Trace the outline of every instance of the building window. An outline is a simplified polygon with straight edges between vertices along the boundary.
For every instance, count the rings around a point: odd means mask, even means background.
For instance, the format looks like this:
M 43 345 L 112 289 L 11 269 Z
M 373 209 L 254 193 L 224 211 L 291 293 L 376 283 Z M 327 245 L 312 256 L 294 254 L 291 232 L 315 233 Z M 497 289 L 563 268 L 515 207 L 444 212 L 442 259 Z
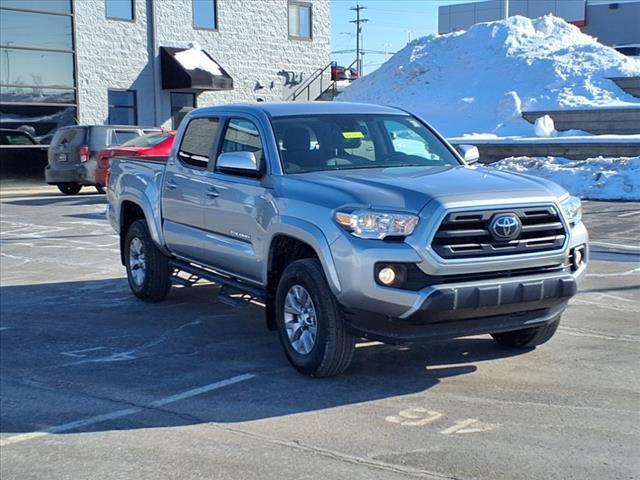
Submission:
M 192 0 L 193 20 L 193 24 L 194 28 L 209 29 L 213 30 L 217 29 L 217 0 Z
M 24 0 L 1 0 L 1 7 L 9 9 L 9 8 L 22 9 L 63 14 L 70 14 L 72 13 L 70 0 L 28 0 L 28 2 Z
M 6 129 L 20 129 L 30 132 L 38 142 L 47 143 L 54 131 L 61 127 L 77 123 L 77 106 L 72 4 L 71 0 L 0 0 L 0 89 L 0 125 Z
M 106 17 L 112 19 L 132 21 L 134 20 L 134 0 L 105 0 L 106 4 Z
M 217 134 L 219 122 L 218 118 L 196 118 L 191 120 L 186 129 L 183 138 L 178 154 L 179 159 L 184 163 L 192 167 L 200 169 L 206 169 L 211 156 L 213 147 Z
M 108 97 L 109 108 L 108 113 L 108 124 L 113 125 L 137 125 L 137 119 L 136 92 L 132 90 L 108 90 Z
M 288 10 L 289 36 L 293 38 L 306 39 L 312 39 L 312 6 L 308 3 L 293 1 L 289 1 Z
M 171 92 L 170 97 L 172 124 L 172 129 L 177 129 L 184 116 L 192 109 L 196 107 L 196 95 L 193 93 Z

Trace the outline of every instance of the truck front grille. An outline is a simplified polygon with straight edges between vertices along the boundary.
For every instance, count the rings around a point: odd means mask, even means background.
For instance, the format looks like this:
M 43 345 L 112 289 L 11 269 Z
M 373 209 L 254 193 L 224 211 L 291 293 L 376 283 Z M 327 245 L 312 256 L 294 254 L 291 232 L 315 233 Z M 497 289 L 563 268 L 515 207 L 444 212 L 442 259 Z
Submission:
M 549 251 L 560 249 L 564 244 L 566 236 L 566 232 L 558 211 L 554 206 L 538 206 L 510 209 L 494 209 L 475 211 L 468 211 L 452 212 L 446 215 L 439 227 L 432 242 L 432 248 L 441 257 L 447 259 L 494 256 L 499 255 L 513 255 L 525 253 Z M 497 216 L 503 214 L 515 214 L 522 224 L 522 228 L 518 236 L 511 240 L 505 241 L 497 239 L 490 231 L 491 221 Z

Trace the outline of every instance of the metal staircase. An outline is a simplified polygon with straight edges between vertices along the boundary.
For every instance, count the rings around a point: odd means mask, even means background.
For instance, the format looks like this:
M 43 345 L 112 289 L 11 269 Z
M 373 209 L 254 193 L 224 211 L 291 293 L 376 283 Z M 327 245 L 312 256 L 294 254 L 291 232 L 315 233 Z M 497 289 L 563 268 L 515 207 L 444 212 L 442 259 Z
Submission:
M 294 102 L 309 101 L 331 101 L 340 93 L 337 82 L 332 79 L 331 69 L 333 62 L 322 68 L 317 70 L 308 78 L 297 87 L 285 100 Z M 354 62 L 347 68 L 352 68 L 356 62 Z

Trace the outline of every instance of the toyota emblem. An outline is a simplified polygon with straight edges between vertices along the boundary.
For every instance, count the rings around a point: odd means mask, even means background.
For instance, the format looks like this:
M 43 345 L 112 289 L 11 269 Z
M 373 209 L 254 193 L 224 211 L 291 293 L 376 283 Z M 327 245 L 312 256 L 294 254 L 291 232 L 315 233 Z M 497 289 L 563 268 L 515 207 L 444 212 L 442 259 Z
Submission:
M 515 239 L 519 237 L 522 227 L 521 221 L 516 214 L 501 214 L 494 217 L 490 224 L 490 232 L 496 240 L 506 241 Z

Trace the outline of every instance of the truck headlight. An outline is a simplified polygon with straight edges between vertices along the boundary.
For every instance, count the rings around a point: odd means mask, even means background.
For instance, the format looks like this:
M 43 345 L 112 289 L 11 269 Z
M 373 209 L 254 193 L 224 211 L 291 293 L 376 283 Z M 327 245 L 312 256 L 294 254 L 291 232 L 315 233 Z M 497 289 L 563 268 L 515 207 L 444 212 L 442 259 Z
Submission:
M 561 202 L 560 206 L 561 206 L 564 216 L 571 225 L 575 225 L 581 221 L 582 213 L 582 209 L 581 200 L 577 197 L 573 196 L 569 196 L 568 198 Z
M 360 238 L 371 239 L 384 239 L 385 237 L 402 236 L 408 236 L 413 232 L 418 222 L 418 217 L 414 215 L 382 212 L 378 212 L 370 210 L 358 210 L 351 212 L 336 212 L 335 217 L 336 221 L 355 236 Z

